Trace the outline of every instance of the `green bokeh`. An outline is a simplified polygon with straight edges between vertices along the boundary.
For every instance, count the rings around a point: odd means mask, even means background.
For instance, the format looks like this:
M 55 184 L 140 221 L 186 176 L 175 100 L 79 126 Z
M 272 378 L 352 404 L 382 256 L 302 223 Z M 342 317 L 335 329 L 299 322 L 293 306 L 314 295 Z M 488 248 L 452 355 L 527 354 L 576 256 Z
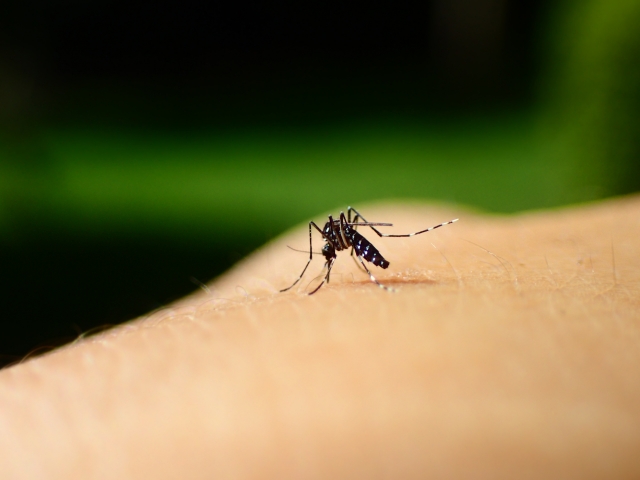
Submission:
M 565 164 L 565 171 L 574 178 L 570 188 L 582 190 L 587 197 L 598 198 L 640 190 L 640 27 L 640 2 L 633 0 L 588 0 L 563 2 L 557 6 L 546 54 L 547 83 L 544 95 L 546 109 L 542 117 L 549 142 L 554 145 L 557 161 Z
M 475 115 L 425 113 L 422 117 L 381 115 L 278 128 L 265 122 L 262 127 L 237 125 L 232 128 L 199 128 L 197 132 L 131 129 L 95 122 L 100 112 L 86 112 L 86 116 L 94 119 L 93 126 L 79 128 L 55 124 L 29 124 L 28 112 L 3 119 L 4 147 L 0 146 L 0 239 L 15 241 L 43 232 L 58 236 L 161 235 L 205 244 L 213 236 L 256 246 L 295 224 L 327 211 L 373 200 L 402 198 L 444 201 L 500 213 L 545 208 L 640 190 L 640 46 L 640 3 L 632 0 L 568 1 L 556 4 L 544 35 L 548 41 L 542 56 L 545 84 L 537 104 L 517 107 L 504 114 L 485 112 Z M 75 111 L 76 125 L 83 112 Z
M 380 199 L 418 199 L 442 201 L 499 212 L 508 212 L 553 206 L 580 199 L 576 193 L 567 189 L 569 182 L 536 138 L 529 114 L 520 113 L 447 122 L 405 121 L 355 122 L 323 127 L 201 133 L 196 135 L 144 134 L 82 130 L 49 130 L 42 140 L 49 158 L 45 176 L 5 168 L 3 189 L 6 203 L 29 202 L 20 212 L 38 224 L 87 235 L 101 235 L 138 230 L 190 238 L 205 243 L 210 236 L 248 237 L 264 241 L 292 225 L 320 213 Z

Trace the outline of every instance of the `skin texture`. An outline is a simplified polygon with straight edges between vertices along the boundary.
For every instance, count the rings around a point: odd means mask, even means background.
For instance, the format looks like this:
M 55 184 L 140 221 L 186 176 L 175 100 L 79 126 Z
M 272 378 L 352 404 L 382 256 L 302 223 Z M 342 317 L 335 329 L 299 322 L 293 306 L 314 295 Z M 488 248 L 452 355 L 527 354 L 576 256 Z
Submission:
M 0 478 L 515 478 L 639 478 L 640 472 L 640 196 L 559 210 L 507 217 L 487 216 L 452 207 L 393 204 L 357 207 L 370 221 L 393 222 L 384 232 L 407 233 L 460 216 L 460 222 L 417 237 L 381 239 L 368 229 L 359 229 L 391 263 L 387 271 L 371 267 L 379 281 L 397 290 L 391 294 L 373 285 L 344 251 L 340 252 L 330 282 L 312 296 L 304 295 L 318 283 L 323 258 L 315 258 L 301 283 L 285 294 L 277 292 L 297 279 L 308 257 L 285 247 L 308 248 L 308 231 L 304 225 L 261 249 L 211 285 L 210 291 L 201 291 L 149 316 L 0 371 Z M 323 244 L 316 235 L 314 249 L 319 252 Z

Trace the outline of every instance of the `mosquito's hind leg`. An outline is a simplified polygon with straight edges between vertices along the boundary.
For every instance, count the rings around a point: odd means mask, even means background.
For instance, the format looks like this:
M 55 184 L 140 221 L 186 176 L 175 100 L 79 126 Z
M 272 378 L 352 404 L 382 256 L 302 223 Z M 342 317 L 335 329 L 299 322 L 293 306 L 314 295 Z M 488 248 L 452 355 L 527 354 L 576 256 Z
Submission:
M 361 256 L 358 256 L 358 259 L 364 268 L 364 269 L 369 276 L 371 281 L 378 285 L 379 287 L 391 292 L 395 291 L 394 289 L 386 286 L 377 281 L 378 280 L 374 277 L 366 266 Z
M 350 256 L 351 254 L 351 257 L 355 263 L 358 269 L 363 272 L 366 273 L 366 272 L 358 262 L 354 253 L 355 250 L 353 246 L 352 245 Z
M 347 218 L 349 223 L 358 223 L 358 218 L 362 219 L 367 224 L 367 220 L 354 208 L 350 206 L 349 206 L 347 210 Z M 352 215 L 352 211 L 353 213 L 353 218 Z
M 407 234 L 384 234 L 371 225 L 367 225 L 380 237 L 410 237 L 431 231 L 436 229 L 453 223 L 459 220 L 454 218 L 453 220 L 442 223 L 428 228 L 423 230 Z M 351 218 L 351 211 L 355 212 L 354 224 L 358 218 L 362 218 L 365 223 L 370 223 L 354 208 L 349 206 L 348 209 L 349 218 Z
M 362 219 L 364 223 L 369 223 L 354 207 L 348 206 L 348 216 L 347 216 L 349 224 L 353 223 L 356 230 L 357 230 L 357 224 L 359 223 L 358 219 Z M 380 236 L 386 236 L 371 225 L 367 225 L 376 233 Z M 353 219 L 352 216 L 352 212 L 354 212 Z

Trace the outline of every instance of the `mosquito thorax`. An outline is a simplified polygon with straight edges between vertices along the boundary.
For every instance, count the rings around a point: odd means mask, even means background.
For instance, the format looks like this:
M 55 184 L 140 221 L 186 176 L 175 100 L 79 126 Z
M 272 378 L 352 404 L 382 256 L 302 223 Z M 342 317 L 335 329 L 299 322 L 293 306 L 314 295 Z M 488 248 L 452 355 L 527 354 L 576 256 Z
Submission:
M 327 243 L 323 248 L 322 250 L 322 254 L 327 260 L 328 261 L 337 257 L 336 256 L 335 250 L 331 245 Z

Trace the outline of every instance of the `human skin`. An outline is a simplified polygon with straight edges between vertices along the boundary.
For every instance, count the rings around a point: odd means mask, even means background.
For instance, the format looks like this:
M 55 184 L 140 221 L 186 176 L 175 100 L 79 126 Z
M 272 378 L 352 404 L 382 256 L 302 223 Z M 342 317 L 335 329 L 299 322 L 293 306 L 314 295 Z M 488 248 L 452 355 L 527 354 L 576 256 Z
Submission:
M 340 252 L 330 283 L 311 296 L 306 295 L 319 280 L 323 259 L 313 261 L 301 283 L 285 294 L 277 291 L 293 283 L 306 263 L 305 255 L 285 247 L 308 247 L 308 230 L 304 225 L 261 249 L 202 291 L 142 318 L 0 371 L 0 478 L 168 478 L 640 478 L 640 196 L 565 209 L 506 217 L 483 215 L 454 207 L 390 204 L 360 208 L 369 220 L 395 223 L 384 231 L 406 234 L 460 216 L 458 223 L 412 238 L 379 238 L 367 228 L 359 229 L 392 264 L 387 270 L 371 267 L 378 280 L 396 290 L 390 293 L 375 286 L 344 252 Z M 323 247 L 317 234 L 314 250 Z

